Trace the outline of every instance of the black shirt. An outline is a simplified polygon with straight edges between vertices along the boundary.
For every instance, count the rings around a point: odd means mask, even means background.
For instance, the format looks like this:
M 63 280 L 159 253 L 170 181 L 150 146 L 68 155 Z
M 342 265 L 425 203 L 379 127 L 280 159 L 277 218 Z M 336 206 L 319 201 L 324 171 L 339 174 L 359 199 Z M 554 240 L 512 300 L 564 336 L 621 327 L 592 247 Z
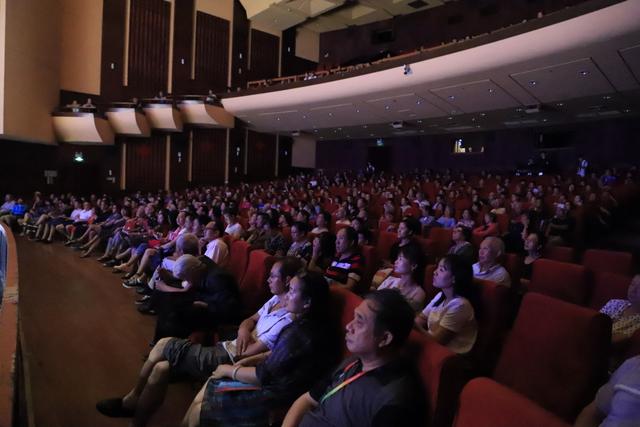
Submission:
M 209 258 L 201 255 L 198 259 L 206 265 L 207 269 L 205 276 L 200 284 L 196 289 L 195 300 L 208 303 L 207 311 L 221 321 L 230 322 L 237 320 L 241 313 L 241 305 L 238 287 L 232 275 Z
M 409 368 L 412 364 L 400 360 L 388 363 L 367 373 L 344 387 L 321 403 L 324 395 L 346 380 L 358 374 L 362 370 L 361 361 L 344 371 L 355 359 L 351 359 L 344 362 L 332 376 L 319 384 L 310 391 L 311 397 L 320 404 L 317 408 L 307 413 L 302 420 L 300 427 L 319 427 L 323 426 L 352 427 L 368 426 L 377 427 L 405 427 L 425 425 L 423 413 L 425 401 L 422 389 L 416 379 L 418 375 Z

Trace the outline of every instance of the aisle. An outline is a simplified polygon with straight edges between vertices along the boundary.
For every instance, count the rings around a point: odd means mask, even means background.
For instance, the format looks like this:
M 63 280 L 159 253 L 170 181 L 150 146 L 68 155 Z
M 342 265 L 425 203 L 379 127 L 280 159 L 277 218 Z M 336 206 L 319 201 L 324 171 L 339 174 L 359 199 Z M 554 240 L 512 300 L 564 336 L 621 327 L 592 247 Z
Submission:
M 24 361 L 29 375 L 35 427 L 127 426 L 127 419 L 109 419 L 95 411 L 95 402 L 102 398 L 122 395 L 133 385 L 142 362 L 142 355 L 148 353 L 155 317 L 143 316 L 137 312 L 133 303 L 136 295 L 133 290 L 123 288 L 118 276 L 92 259 L 79 259 L 79 253 L 56 243 L 49 245 L 32 242 L 17 236 L 19 267 L 20 299 L 19 305 L 23 340 Z M 164 406 L 149 426 L 177 426 L 197 390 L 187 384 L 175 384 L 170 387 Z

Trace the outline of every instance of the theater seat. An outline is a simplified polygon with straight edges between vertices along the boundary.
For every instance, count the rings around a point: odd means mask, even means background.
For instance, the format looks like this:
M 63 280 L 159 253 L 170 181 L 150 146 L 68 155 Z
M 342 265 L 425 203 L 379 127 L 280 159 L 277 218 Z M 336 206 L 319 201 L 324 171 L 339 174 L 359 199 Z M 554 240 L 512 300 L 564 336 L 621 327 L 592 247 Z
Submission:
M 237 283 L 240 284 L 245 274 L 251 249 L 251 246 L 246 241 L 240 240 L 236 240 L 231 243 L 228 267 L 229 270 L 236 280 Z
M 436 258 L 435 256 L 436 250 L 436 242 L 429 238 L 425 238 L 420 236 L 418 237 L 414 237 L 416 241 L 421 247 L 423 252 L 426 256 L 429 262 L 435 262 Z
M 397 233 L 393 232 L 388 232 L 383 229 L 380 229 L 378 236 L 376 247 L 377 255 L 379 260 L 388 260 L 389 258 L 390 250 L 394 243 L 398 242 Z
M 592 272 L 607 272 L 630 276 L 633 274 L 633 258 L 631 253 L 605 250 L 591 249 L 585 251 L 583 258 L 583 265 Z
M 333 284 L 330 288 L 330 314 L 332 318 L 332 327 L 338 331 L 337 335 L 340 342 L 336 344 L 342 348 L 342 356 L 347 358 L 350 354 L 346 347 L 344 339 L 345 331 L 347 324 L 353 320 L 355 308 L 362 302 L 362 298 L 350 291 Z
M 423 285 L 423 290 L 425 291 L 427 304 L 430 301 L 441 291 L 433 286 L 433 275 L 437 264 L 430 264 L 426 266 L 425 271 Z
M 249 260 L 246 272 L 239 286 L 240 294 L 244 312 L 247 316 L 255 313 L 270 296 L 270 292 L 267 283 L 267 279 L 271 268 L 277 259 L 263 250 L 254 250 L 249 253 Z
M 435 256 L 438 258 L 442 257 L 446 255 L 452 243 L 452 229 L 448 229 L 440 227 L 432 227 L 429 232 L 429 236 L 428 237 L 434 241 Z
M 464 384 L 469 378 L 470 368 L 468 363 L 463 357 L 452 352 L 432 339 L 415 331 L 412 331 L 405 349 L 408 356 L 415 361 L 427 396 L 427 401 L 425 405 L 427 421 L 427 425 L 433 427 L 449 427 L 452 423 L 460 392 Z
M 365 260 L 363 284 L 362 289 L 367 290 L 370 288 L 372 279 L 378 267 L 378 258 L 376 248 L 370 245 L 362 245 L 361 248 L 361 252 Z
M 631 282 L 631 278 L 627 276 L 617 274 L 608 272 L 593 273 L 593 287 L 588 306 L 596 310 L 600 310 L 610 299 L 626 299 L 628 288 Z
M 608 358 L 611 336 L 611 322 L 608 317 L 593 310 L 568 303 L 543 295 L 530 292 L 525 295 L 514 325 L 504 344 L 493 378 L 500 383 L 534 401 L 547 410 L 568 421 L 573 421 L 579 412 L 593 397 L 597 389 L 606 379 Z
M 523 260 L 521 256 L 517 254 L 511 253 L 505 253 L 503 259 L 502 265 L 506 269 L 510 276 L 512 285 L 519 283 L 522 273 Z
M 539 259 L 534 262 L 532 276 L 528 290 L 547 295 L 578 305 L 585 305 L 589 295 L 589 283 L 585 267 L 579 265 L 561 262 L 545 259 Z
M 557 246 L 552 246 L 544 249 L 544 258 L 562 262 L 571 263 L 575 262 L 575 255 L 573 247 Z
M 542 408 L 535 403 L 514 391 L 488 378 L 476 378 L 468 383 L 464 388 L 460 397 L 460 404 L 453 427 L 571 427 L 566 422 Z
M 510 289 L 503 286 L 499 286 L 494 282 L 483 280 L 473 279 L 480 289 L 480 310 L 476 317 L 478 325 L 478 334 L 476 342 L 469 356 L 473 363 L 475 372 L 481 375 L 489 375 L 492 373 L 499 356 L 501 347 L 507 331 L 510 326 L 508 322 L 511 308 L 511 296 Z

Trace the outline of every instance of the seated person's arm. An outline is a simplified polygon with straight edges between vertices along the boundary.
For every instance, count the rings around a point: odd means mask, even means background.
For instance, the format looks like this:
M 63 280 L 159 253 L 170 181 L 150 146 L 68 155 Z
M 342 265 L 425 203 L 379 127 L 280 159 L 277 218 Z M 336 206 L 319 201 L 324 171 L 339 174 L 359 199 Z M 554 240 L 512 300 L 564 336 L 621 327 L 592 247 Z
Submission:
M 265 352 L 258 353 L 240 360 L 240 361 L 236 362 L 235 366 L 255 366 L 267 359 L 271 353 L 270 351 L 263 351 Z
M 218 366 L 212 374 L 211 378 L 218 379 L 230 378 L 247 384 L 262 385 L 256 374 L 256 368 L 252 366 L 248 367 L 230 365 L 226 364 L 223 364 Z
M 247 349 L 254 341 L 254 340 L 251 334 L 255 327 L 259 318 L 258 312 L 248 318 L 242 321 L 240 325 L 239 325 L 236 343 L 238 355 L 244 354 Z
M 341 284 L 344 288 L 349 290 L 352 291 L 356 288 L 359 282 L 360 281 L 350 277 L 347 281 L 346 284 Z
M 252 356 L 263 353 L 269 350 L 266 344 L 259 340 L 258 340 L 245 347 L 242 352 L 238 351 L 238 357 L 247 357 Z
M 174 239 L 160 246 L 161 248 L 166 250 L 175 247 L 176 241 L 178 239 Z
M 177 287 L 167 285 L 164 281 L 157 281 L 155 285 L 155 289 L 162 292 L 172 293 L 176 293 L 185 292 L 189 290 L 189 288 Z
M 428 334 L 428 321 L 426 316 L 422 313 L 418 313 L 414 319 L 414 325 L 415 329 L 422 333 L 427 334 Z
M 433 328 L 428 330 L 427 333 L 437 342 L 442 345 L 446 345 L 454 338 L 456 333 L 437 324 Z
M 606 416 L 600 412 L 596 405 L 595 401 L 593 401 L 583 409 L 579 415 L 575 422 L 574 427 L 595 427 L 599 426 Z
M 303 418 L 306 413 L 314 409 L 318 406 L 318 402 L 315 401 L 308 392 L 299 397 L 293 404 L 288 411 L 284 420 L 281 427 L 297 427 Z

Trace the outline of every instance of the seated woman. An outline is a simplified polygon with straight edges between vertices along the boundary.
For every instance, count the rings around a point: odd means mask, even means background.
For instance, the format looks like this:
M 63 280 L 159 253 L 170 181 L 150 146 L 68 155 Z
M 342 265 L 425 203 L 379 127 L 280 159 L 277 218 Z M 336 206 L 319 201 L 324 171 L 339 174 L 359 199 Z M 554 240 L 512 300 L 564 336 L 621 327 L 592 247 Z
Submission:
M 521 277 L 525 279 L 531 279 L 533 266 L 534 262 L 541 257 L 541 253 L 540 253 L 542 246 L 539 235 L 536 233 L 530 233 L 524 241 L 524 248 L 526 252 L 526 255 L 523 261 L 523 266 L 521 274 Z
M 404 296 L 407 301 L 416 312 L 420 310 L 424 305 L 426 297 L 425 293 L 421 286 L 424 280 L 425 258 L 420 247 L 412 245 L 408 245 L 400 248 L 398 256 L 395 262 L 393 272 L 380 285 L 377 289 L 396 289 Z
M 482 225 L 473 229 L 473 236 L 477 236 L 481 240 L 489 236 L 498 236 L 499 232 L 499 229 L 497 221 L 497 214 L 490 212 L 484 215 L 484 221 Z
M 445 206 L 444 209 L 442 216 L 441 216 L 435 221 L 438 223 L 443 227 L 446 228 L 451 228 L 455 226 L 456 221 L 452 214 L 452 210 L 450 206 Z
M 436 296 L 415 319 L 415 324 L 418 330 L 430 336 L 438 342 L 457 354 L 464 354 L 469 352 L 475 343 L 477 335 L 476 309 L 477 289 L 473 281 L 471 265 L 461 257 L 456 255 L 448 255 L 440 260 L 433 276 L 433 286 L 441 290 Z
M 623 342 L 630 338 L 636 331 L 640 329 L 640 275 L 636 275 L 632 280 L 627 292 L 627 299 L 613 299 L 607 302 L 600 312 L 609 316 L 612 320 L 612 342 L 615 344 Z
M 364 265 L 364 261 L 359 251 L 357 231 L 350 227 L 346 227 L 338 231 L 335 245 L 336 255 L 324 274 L 329 283 L 338 285 L 344 288 L 355 292 L 359 291 L 360 285 L 363 277 Z
M 312 251 L 311 258 L 307 267 L 308 270 L 320 273 L 324 273 L 327 268 L 331 265 L 335 252 L 335 236 L 329 232 L 325 232 L 314 238 L 312 244 Z
M 449 249 L 448 254 L 458 255 L 465 259 L 469 264 L 473 264 L 475 261 L 475 250 L 473 246 L 470 242 L 471 236 L 471 229 L 456 225 L 452 231 L 452 237 L 453 245 Z
M 389 259 L 384 261 L 384 266 L 390 266 L 394 263 L 398 256 L 400 248 L 410 245 L 419 246 L 419 245 L 414 239 L 415 236 L 419 236 L 421 231 L 421 225 L 418 219 L 411 217 L 404 217 L 399 223 L 397 231 L 398 241 L 391 246 L 389 254 Z
M 311 259 L 312 251 L 312 245 L 307 238 L 308 228 L 307 224 L 296 221 L 291 225 L 291 233 L 292 243 L 287 251 L 287 255 L 301 259 L 306 266 Z
M 328 287 L 322 276 L 311 273 L 300 273 L 290 280 L 287 296 L 283 301 L 278 297 L 279 310 L 286 310 L 283 318 L 291 320 L 289 324 L 278 329 L 277 334 L 268 341 L 271 347 L 259 340 L 252 342 L 242 330 L 258 324 L 252 318 L 244 321 L 235 348 L 246 346 L 243 356 L 250 354 L 246 351 L 253 346 L 256 351 L 262 346 L 270 351 L 245 358 L 235 365 L 228 364 L 233 360 L 222 344 L 211 347 L 171 338 L 161 340 L 151 352 L 141 371 L 137 385 L 124 397 L 100 401 L 96 408 L 106 416 L 134 417 L 133 425 L 145 425 L 162 402 L 170 379 L 178 375 L 185 375 L 192 378 L 205 379 L 213 373 L 212 377 L 198 394 L 185 416 L 185 425 L 214 425 L 230 416 L 234 417 L 235 425 L 262 425 L 268 418 L 269 409 L 289 404 L 314 381 L 322 375 L 334 358 L 327 356 L 330 348 L 327 330 L 329 294 Z M 227 377 L 243 383 L 240 388 L 229 393 L 223 391 L 223 387 L 239 385 L 235 383 L 217 381 Z M 279 293 L 290 276 L 283 277 L 279 272 L 272 282 Z M 269 310 L 274 313 L 273 303 Z
M 461 226 L 465 228 L 472 229 L 475 227 L 475 222 L 473 218 L 472 219 L 471 211 L 468 209 L 464 209 L 462 213 L 461 219 L 458 221 L 456 225 Z

